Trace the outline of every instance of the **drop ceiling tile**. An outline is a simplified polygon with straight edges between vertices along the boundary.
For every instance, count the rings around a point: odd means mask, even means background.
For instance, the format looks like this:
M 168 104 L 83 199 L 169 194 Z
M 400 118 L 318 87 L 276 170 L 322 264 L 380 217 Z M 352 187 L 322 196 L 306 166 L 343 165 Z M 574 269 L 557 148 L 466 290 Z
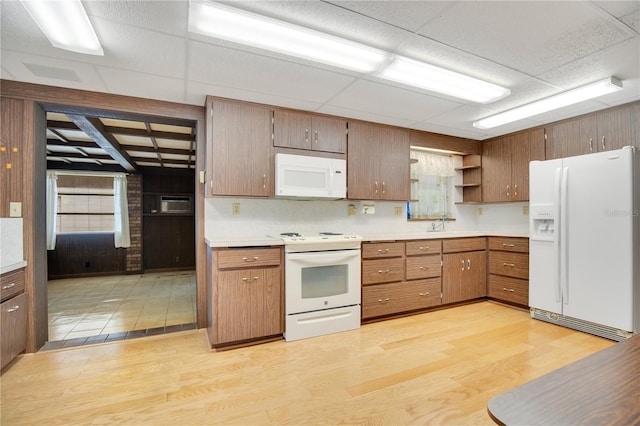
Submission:
M 129 135 L 114 134 L 114 136 L 119 143 L 125 145 L 132 145 L 139 146 L 152 147 L 153 145 L 149 137 L 144 137 Z
M 173 78 L 133 71 L 113 68 L 102 67 L 98 67 L 99 72 L 107 87 L 109 92 L 117 94 L 175 102 L 184 102 L 184 80 L 177 78 Z
M 92 139 L 86 134 L 83 131 L 79 130 L 74 130 L 58 129 L 57 131 L 69 140 L 74 141 L 92 141 Z
M 319 109 L 318 112 L 326 114 L 360 120 L 370 121 L 378 123 L 403 127 L 409 127 L 415 121 L 404 119 L 400 117 L 383 115 L 376 112 L 364 111 L 337 106 L 333 104 L 328 104 Z
M 57 121 L 70 122 L 72 121 L 64 114 L 63 113 L 47 112 L 46 116 L 47 120 Z
M 192 156 L 187 155 L 171 154 L 162 153 L 161 155 L 163 160 L 181 160 L 186 161 L 193 160 Z
M 631 15 L 635 14 L 640 13 L 640 2 L 636 1 L 616 1 L 609 0 L 605 1 L 593 1 L 596 5 L 609 13 L 613 16 L 620 18 Z
M 156 138 L 156 142 L 158 147 L 162 148 L 179 149 L 190 150 L 193 143 L 188 141 L 174 140 L 164 139 L 160 138 Z
M 335 72 L 324 70 L 265 56 L 258 55 L 239 50 L 196 42 L 190 42 L 191 50 L 189 61 L 189 76 L 190 80 L 265 94 L 269 94 L 314 102 L 325 102 L 353 81 L 352 77 Z
M 78 149 L 72 146 L 58 145 L 47 145 L 46 149 L 51 152 L 54 153 L 71 153 L 75 154 L 79 153 Z
M 403 120 L 420 121 L 456 107 L 458 103 L 421 93 L 371 81 L 359 80 L 331 100 L 331 105 L 366 112 L 374 112 L 388 116 L 402 118 Z
M 160 163 L 150 162 L 145 162 L 139 161 L 135 163 L 138 164 L 136 165 L 143 167 L 160 167 L 161 165 Z M 167 165 L 164 166 L 167 167 Z
M 80 62 L 11 51 L 3 49 L 0 53 L 3 67 L 6 69 L 20 81 L 32 83 L 85 90 L 107 91 L 96 69 L 93 65 Z M 65 77 L 73 75 L 71 79 Z
M 127 150 L 128 155 L 133 158 L 157 158 L 157 154 L 154 152 L 144 152 L 132 150 Z
M 361 13 L 325 2 L 317 1 L 253 1 L 236 3 L 239 7 L 274 18 L 354 41 L 385 50 L 393 50 L 404 41 L 410 33 L 402 28 L 386 24 L 375 18 L 368 17 Z
M 149 123 L 152 130 L 165 132 L 169 132 L 187 134 L 191 134 L 193 130 L 192 127 L 181 126 L 161 124 L 155 123 Z
M 104 149 L 100 148 L 89 148 L 83 147 L 82 150 L 88 154 L 91 155 L 108 155 L 106 151 Z
M 138 27 L 159 32 L 182 36 L 186 35 L 186 25 L 188 10 L 188 2 L 184 1 L 152 1 L 148 0 L 139 2 L 134 2 L 129 0 L 121 1 L 109 0 L 111 1 L 90 1 L 84 3 L 87 13 L 91 19 L 96 18 L 103 18 L 126 25 Z
M 350 10 L 362 16 L 372 18 L 380 22 L 384 22 L 411 32 L 415 32 L 431 20 L 437 17 L 453 4 L 452 2 L 424 1 L 331 1 L 331 3 L 342 8 Z
M 524 1 L 520 2 L 458 2 L 438 19 L 434 20 L 426 27 L 421 30 L 421 34 L 454 47 L 502 64 L 530 75 L 536 75 L 613 45 L 629 37 L 625 32 L 616 25 L 603 17 L 584 2 L 559 2 Z
M 100 119 L 104 126 L 113 127 L 125 128 L 134 129 L 140 129 L 147 130 L 144 122 L 125 120 L 116 119 L 108 118 L 100 118 Z

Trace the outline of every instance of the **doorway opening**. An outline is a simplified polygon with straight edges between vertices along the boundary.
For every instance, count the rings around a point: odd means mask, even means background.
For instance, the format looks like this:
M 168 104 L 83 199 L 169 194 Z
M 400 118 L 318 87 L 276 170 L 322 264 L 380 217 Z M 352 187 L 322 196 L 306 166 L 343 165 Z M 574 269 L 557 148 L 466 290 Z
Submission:
M 47 106 L 47 170 L 58 173 L 55 246 L 47 251 L 48 286 L 48 318 L 49 338 L 42 350 L 106 342 L 196 328 L 197 317 L 195 243 L 195 178 L 196 146 L 195 121 L 136 115 L 84 109 L 59 110 L 54 106 Z M 108 185 L 96 182 L 114 173 L 125 174 L 130 243 L 125 247 L 116 247 L 113 228 L 114 196 Z

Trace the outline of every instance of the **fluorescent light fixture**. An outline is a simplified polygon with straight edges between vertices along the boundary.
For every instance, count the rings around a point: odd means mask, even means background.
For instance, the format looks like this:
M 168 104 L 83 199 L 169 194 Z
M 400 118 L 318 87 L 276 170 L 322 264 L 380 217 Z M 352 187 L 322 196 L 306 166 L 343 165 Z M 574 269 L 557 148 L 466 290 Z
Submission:
M 614 77 L 610 77 L 605 79 L 580 87 L 522 106 L 473 122 L 473 126 L 479 129 L 487 129 L 499 126 L 533 116 L 604 95 L 623 89 L 622 82 Z
M 510 95 L 510 90 L 506 88 L 468 76 L 432 65 L 403 57 L 396 57 L 392 63 L 380 73 L 379 77 L 435 92 L 480 103 L 489 103 Z
M 59 48 L 79 53 L 103 56 L 104 52 L 80 0 L 49 1 L 45 0 L 21 0 L 21 2 L 53 46 Z
M 191 1 L 189 11 L 189 31 L 263 49 L 365 73 L 374 71 L 389 59 L 388 53 L 368 46 L 267 17 L 215 3 Z

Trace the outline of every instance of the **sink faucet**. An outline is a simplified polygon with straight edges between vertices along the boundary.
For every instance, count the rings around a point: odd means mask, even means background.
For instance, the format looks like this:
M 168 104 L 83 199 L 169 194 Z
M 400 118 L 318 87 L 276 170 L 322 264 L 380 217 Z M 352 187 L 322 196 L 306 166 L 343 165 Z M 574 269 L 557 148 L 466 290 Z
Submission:
M 443 215 L 438 222 L 432 222 L 431 225 L 431 232 L 440 231 L 444 232 L 445 230 L 445 225 L 447 218 Z

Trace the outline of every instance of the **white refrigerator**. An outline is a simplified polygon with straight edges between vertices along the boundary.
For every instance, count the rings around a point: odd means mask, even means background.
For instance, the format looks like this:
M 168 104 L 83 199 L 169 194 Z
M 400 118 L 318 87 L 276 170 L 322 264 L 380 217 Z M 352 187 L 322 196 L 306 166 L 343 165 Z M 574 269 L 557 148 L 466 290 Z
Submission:
M 633 146 L 618 150 L 545 161 L 531 161 L 530 166 L 530 253 L 529 304 L 532 317 L 619 341 L 640 332 L 640 245 L 639 206 L 640 178 L 637 155 Z

